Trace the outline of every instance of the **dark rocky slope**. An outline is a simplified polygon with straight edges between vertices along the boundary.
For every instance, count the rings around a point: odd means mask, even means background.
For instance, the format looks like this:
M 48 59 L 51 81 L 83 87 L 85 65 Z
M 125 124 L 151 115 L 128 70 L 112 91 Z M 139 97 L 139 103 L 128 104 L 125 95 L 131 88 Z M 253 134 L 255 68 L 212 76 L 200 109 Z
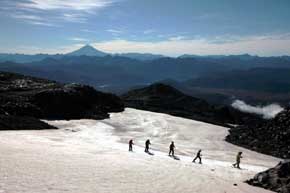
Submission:
M 36 127 L 30 129 L 51 128 L 51 127 L 37 119 L 79 119 L 83 118 L 100 119 L 109 118 L 109 112 L 118 112 L 123 111 L 124 106 L 120 98 L 114 95 L 96 91 L 93 87 L 74 84 L 62 84 L 52 81 L 20 75 L 12 73 L 0 72 L 0 112 L 1 118 L 0 129 L 10 128 L 22 129 L 26 129 L 31 126 L 33 127 L 33 121 Z M 18 120 L 18 124 L 14 124 L 12 120 Z M 31 117 L 29 118 L 24 119 L 24 117 Z
M 262 119 L 255 115 L 241 112 L 230 107 L 222 106 L 214 106 L 209 104 L 204 100 L 193 97 L 186 95 L 174 88 L 170 86 L 161 83 L 157 83 L 147 87 L 130 91 L 122 96 L 125 106 L 138 109 L 147 110 L 155 112 L 159 112 L 191 119 L 198 120 L 206 122 L 225 126 L 229 126 L 228 123 L 235 124 L 243 124 L 253 122 L 260 122 Z
M 274 119 L 268 121 L 261 124 L 255 125 L 245 125 L 230 129 L 230 133 L 226 139 L 227 141 L 237 145 L 242 146 L 249 149 L 274 156 L 286 159 L 290 159 L 290 108 L 287 108 L 276 116 Z
M 40 130 L 47 129 L 58 129 L 36 118 L 27 116 L 22 116 L 4 115 L 0 115 L 0 130 L 31 130 L 36 129 Z
M 229 137 L 227 135 L 227 141 L 259 152 L 275 156 L 286 159 L 290 159 L 290 108 L 287 109 L 278 114 L 275 118 L 263 124 L 255 126 L 242 126 L 235 128 L 231 128 Z M 275 167 L 263 172 L 259 173 L 252 179 L 248 180 L 248 183 L 252 185 L 262 187 L 276 192 L 283 193 L 290 193 L 290 161 L 288 160 L 280 163 Z
M 290 193 L 290 161 L 283 161 L 285 162 L 280 162 L 277 166 L 268 170 L 257 174 L 254 178 L 247 181 L 250 184 L 254 186 L 258 186 L 267 189 L 280 193 Z

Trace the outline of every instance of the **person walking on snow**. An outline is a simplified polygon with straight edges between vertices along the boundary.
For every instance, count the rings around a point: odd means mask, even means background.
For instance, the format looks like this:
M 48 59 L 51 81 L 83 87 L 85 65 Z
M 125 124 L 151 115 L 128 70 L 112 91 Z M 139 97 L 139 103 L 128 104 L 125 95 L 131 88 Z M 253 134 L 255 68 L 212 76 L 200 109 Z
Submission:
M 133 146 L 134 144 L 132 139 L 130 139 L 129 142 L 129 151 L 133 151 Z
M 202 164 L 202 159 L 201 158 L 202 156 L 201 151 L 203 150 L 200 149 L 197 153 L 196 157 L 194 158 L 192 162 L 195 162 L 197 158 L 198 160 L 199 158 L 199 164 Z
M 233 166 L 239 169 L 241 169 L 240 166 L 240 162 L 242 157 L 243 159 L 242 154 L 242 152 L 238 152 L 237 156 L 236 157 L 236 163 L 233 164 Z
M 172 156 L 174 156 L 174 152 L 175 146 L 173 141 L 172 141 L 169 147 L 169 155 L 170 157 L 172 153 Z
M 145 143 L 145 152 L 148 153 L 149 151 L 149 145 L 151 145 L 150 140 L 148 138 Z

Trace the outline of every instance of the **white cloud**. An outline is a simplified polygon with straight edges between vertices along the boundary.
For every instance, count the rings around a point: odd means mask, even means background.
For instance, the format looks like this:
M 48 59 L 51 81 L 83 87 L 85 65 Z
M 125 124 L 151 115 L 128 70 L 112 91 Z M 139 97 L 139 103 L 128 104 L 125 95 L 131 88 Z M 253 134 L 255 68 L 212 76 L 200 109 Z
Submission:
M 109 52 L 117 53 L 124 52 L 146 52 L 158 54 L 162 54 L 172 56 L 176 56 L 184 54 L 211 55 L 217 55 L 222 54 L 226 55 L 231 54 L 241 54 L 248 53 L 256 55 L 266 56 L 279 55 L 290 55 L 290 37 L 287 36 L 287 34 L 276 34 L 278 35 L 256 36 L 229 36 L 209 38 L 184 39 L 178 36 L 172 39 L 165 40 L 161 41 L 134 41 L 122 39 L 104 41 L 100 42 L 96 42 L 94 45 L 99 49 Z
M 82 23 L 87 23 L 87 18 L 82 14 L 76 14 L 68 13 L 64 13 L 60 19 L 62 19 L 69 22 Z
M 186 37 L 184 36 L 173 36 L 175 37 L 170 37 L 169 40 L 172 41 L 177 41 L 186 39 Z
M 35 9 L 46 10 L 67 10 L 86 11 L 90 11 L 98 8 L 102 8 L 107 6 L 112 3 L 110 2 L 112 1 L 104 0 L 29 0 L 26 2 L 22 2 L 17 4 L 18 7 L 23 7 Z
M 29 21 L 25 23 L 27 23 L 35 25 L 48 23 L 50 24 L 45 26 L 54 26 L 58 23 L 63 22 L 86 23 L 88 18 L 91 14 L 96 14 L 98 10 L 106 7 L 111 5 L 115 0 L 28 0 L 22 1 L 7 1 L 3 2 L 1 9 L 8 14 L 12 18 L 24 21 Z M 43 22 L 30 22 L 38 20 Z M 18 14 L 18 12 L 24 13 L 26 14 Z M 43 16 L 45 13 L 45 17 Z
M 30 24 L 39 26 L 54 27 L 59 27 L 59 25 L 43 21 L 38 21 L 26 20 L 25 22 Z
M 22 45 L 10 47 L 4 47 L 6 48 L 0 47 L 0 53 L 10 53 L 29 54 L 37 54 L 41 53 L 46 54 L 67 53 L 71 52 L 80 48 L 85 45 L 82 43 L 75 43 L 77 44 L 72 44 L 68 45 L 53 47 L 42 47 L 31 45 Z
M 18 19 L 28 20 L 41 21 L 44 19 L 40 17 L 41 16 L 26 14 L 20 14 L 14 13 L 9 15 L 12 17 Z
M 255 36 L 240 37 L 238 36 L 233 36 L 206 38 L 199 37 L 195 39 L 186 39 L 176 40 L 150 41 L 136 41 L 121 39 L 114 39 L 92 43 L 93 46 L 105 52 L 114 53 L 136 52 L 145 53 L 161 54 L 171 56 L 178 56 L 184 54 L 209 55 L 217 55 L 221 54 L 225 55 L 234 54 L 242 54 L 246 53 L 263 56 L 284 55 L 290 55 L 290 39 L 289 34 L 279 34 L 275 35 Z M 74 41 L 85 42 L 86 39 L 77 37 Z M 59 50 L 55 48 L 53 53 L 64 53 L 63 50 Z M 22 52 L 32 53 L 34 51 L 26 50 L 19 50 Z M 44 48 L 37 51 L 45 53 L 46 49 Z M 14 52 L 18 51 L 16 48 Z M 219 42 L 215 41 L 219 39 Z
M 69 38 L 69 40 L 81 42 L 88 42 L 89 40 L 84 38 L 76 37 L 73 37 Z
M 80 31 L 88 33 L 96 33 L 96 31 L 87 29 L 81 29 Z
M 123 31 L 114 29 L 107 29 L 106 31 L 111 33 L 114 34 L 119 34 L 123 33 Z
M 57 27 L 60 25 L 57 25 L 48 21 L 47 21 L 43 18 L 40 16 L 31 14 L 19 13 L 14 13 L 9 15 L 11 16 L 11 17 L 23 22 L 34 25 L 50 27 Z
M 274 118 L 277 114 L 283 110 L 284 110 L 280 105 L 276 104 L 272 104 L 265 106 L 252 106 L 247 104 L 243 101 L 239 100 L 235 100 L 232 104 L 233 107 L 243 112 L 253 113 L 256 114 L 261 115 L 264 117 L 262 118 L 269 119 Z

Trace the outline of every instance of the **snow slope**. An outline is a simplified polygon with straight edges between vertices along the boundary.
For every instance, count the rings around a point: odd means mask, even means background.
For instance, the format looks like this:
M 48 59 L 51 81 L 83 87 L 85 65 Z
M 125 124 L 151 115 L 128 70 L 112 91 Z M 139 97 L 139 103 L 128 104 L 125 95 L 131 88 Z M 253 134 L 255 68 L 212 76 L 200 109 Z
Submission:
M 111 119 L 101 121 L 89 120 L 59 121 L 46 121 L 62 129 L 57 130 L 37 131 L 1 131 L 0 136 L 0 193 L 62 193 L 66 192 L 75 193 L 181 193 L 231 193 L 270 192 L 265 190 L 249 186 L 242 182 L 258 172 L 275 165 L 279 159 L 253 152 L 230 144 L 224 141 L 229 129 L 218 126 L 162 114 L 143 111 L 128 108 L 122 113 L 111 114 Z M 237 151 L 243 151 L 242 170 L 238 170 L 231 167 Z M 173 139 L 177 147 L 176 154 L 182 159 L 178 161 L 167 156 L 168 146 Z M 203 149 L 204 164 L 191 164 L 192 157 L 199 148 Z M 143 144 L 147 138 L 151 138 L 153 156 L 144 153 Z M 130 138 L 135 140 L 134 153 L 128 152 L 127 142 Z

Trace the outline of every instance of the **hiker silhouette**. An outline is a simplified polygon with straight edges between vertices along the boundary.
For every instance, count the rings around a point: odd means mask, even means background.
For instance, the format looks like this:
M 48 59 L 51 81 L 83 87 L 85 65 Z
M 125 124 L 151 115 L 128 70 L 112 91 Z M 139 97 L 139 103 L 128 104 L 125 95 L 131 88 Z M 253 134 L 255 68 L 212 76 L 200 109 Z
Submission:
M 174 156 L 174 150 L 175 148 L 174 141 L 172 141 L 169 147 L 169 156 L 172 156 L 170 155 Z
M 201 152 L 202 152 L 201 148 L 197 153 L 196 157 L 194 158 L 192 162 L 195 162 L 197 158 L 198 160 L 199 158 L 199 163 L 202 164 L 202 157 L 201 159 L 202 155 Z
M 148 153 L 149 151 L 149 145 L 151 145 L 151 143 L 149 139 L 147 139 L 145 143 L 145 152 Z
M 233 166 L 239 169 L 241 169 L 240 166 L 241 158 L 244 158 L 242 156 L 242 152 L 238 152 L 237 156 L 236 157 L 236 163 L 233 164 Z
M 133 147 L 134 143 L 132 139 L 130 140 L 129 141 L 129 151 L 133 151 Z

